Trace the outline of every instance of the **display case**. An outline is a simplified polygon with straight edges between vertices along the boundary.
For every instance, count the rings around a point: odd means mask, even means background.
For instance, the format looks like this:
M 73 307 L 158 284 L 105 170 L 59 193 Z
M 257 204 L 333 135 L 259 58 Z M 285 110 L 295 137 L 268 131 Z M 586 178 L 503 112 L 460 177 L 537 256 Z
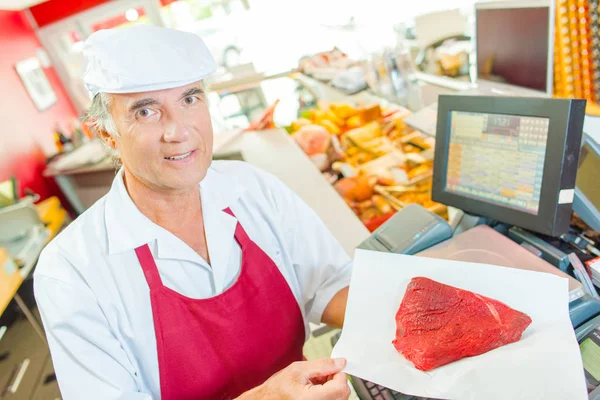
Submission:
M 272 118 L 275 126 L 285 128 L 294 140 L 370 231 L 374 230 L 396 212 L 408 204 L 417 203 L 448 220 L 447 207 L 431 201 L 431 188 L 435 139 L 406 125 L 403 120 L 413 112 L 409 108 L 392 102 L 368 91 L 349 96 L 328 84 L 298 73 L 291 73 L 268 77 L 250 74 L 225 83 L 213 82 L 210 102 L 215 119 L 222 121 L 225 130 L 245 127 L 251 120 L 252 113 L 258 115 L 274 102 L 278 102 Z M 446 90 L 433 88 L 429 86 L 420 91 L 431 101 Z M 245 100 L 252 97 L 260 100 L 245 109 Z

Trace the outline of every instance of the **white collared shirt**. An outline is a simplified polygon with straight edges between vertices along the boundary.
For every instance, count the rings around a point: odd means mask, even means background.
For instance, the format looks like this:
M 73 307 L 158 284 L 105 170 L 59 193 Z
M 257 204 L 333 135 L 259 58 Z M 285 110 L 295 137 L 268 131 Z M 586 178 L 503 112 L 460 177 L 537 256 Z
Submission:
M 318 323 L 326 306 L 335 293 L 350 284 L 351 259 L 317 216 L 299 197 L 274 177 L 242 162 L 232 161 L 219 161 L 213 163 L 200 187 L 210 266 L 193 250 L 174 235 L 151 221 L 138 210 L 129 196 L 123 182 L 121 170 L 117 175 L 109 193 L 68 226 L 42 253 L 34 276 L 35 294 L 45 328 L 60 389 L 65 400 L 160 399 L 159 375 L 156 344 L 148 286 L 134 251 L 137 246 L 149 243 L 164 284 L 174 290 L 191 298 L 207 298 L 223 292 L 234 282 L 240 270 L 241 251 L 234 237 L 236 219 L 221 210 L 230 207 L 248 234 L 276 263 L 289 285 L 302 310 L 308 334 L 308 321 Z

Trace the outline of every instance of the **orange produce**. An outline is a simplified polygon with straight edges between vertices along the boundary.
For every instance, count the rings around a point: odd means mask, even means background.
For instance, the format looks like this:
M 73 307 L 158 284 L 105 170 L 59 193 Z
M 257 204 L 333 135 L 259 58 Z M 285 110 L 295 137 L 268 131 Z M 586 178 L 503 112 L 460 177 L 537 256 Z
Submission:
M 354 177 L 352 178 L 342 178 L 334 184 L 334 187 L 339 194 L 347 200 L 355 202 L 362 202 L 371 199 L 374 193 L 374 183 L 373 179 L 365 177 Z
M 309 157 L 316 154 L 325 153 L 331 144 L 331 135 L 325 128 L 319 125 L 305 125 L 292 135 L 293 138 L 296 142 Z

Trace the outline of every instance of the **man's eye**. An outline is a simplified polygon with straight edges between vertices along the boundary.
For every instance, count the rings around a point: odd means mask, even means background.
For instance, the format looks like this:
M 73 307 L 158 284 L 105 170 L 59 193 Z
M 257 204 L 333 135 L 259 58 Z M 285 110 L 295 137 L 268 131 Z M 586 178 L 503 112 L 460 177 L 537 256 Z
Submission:
M 147 118 L 153 115 L 155 112 L 150 109 L 146 108 L 144 108 L 137 111 L 137 116 L 143 118 Z
M 184 103 L 188 105 L 191 105 L 197 102 L 198 98 L 195 96 L 189 96 L 185 98 L 184 99 Z

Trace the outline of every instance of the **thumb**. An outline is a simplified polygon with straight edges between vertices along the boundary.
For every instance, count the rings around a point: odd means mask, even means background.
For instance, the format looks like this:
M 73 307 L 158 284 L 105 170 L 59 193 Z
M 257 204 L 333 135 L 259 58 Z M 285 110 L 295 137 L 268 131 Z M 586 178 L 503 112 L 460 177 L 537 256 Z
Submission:
M 346 365 L 346 359 L 342 358 L 337 358 L 335 359 L 320 359 L 307 361 L 299 364 L 300 371 L 299 372 L 307 379 L 315 378 L 320 377 L 324 377 L 336 374 L 343 370 Z

